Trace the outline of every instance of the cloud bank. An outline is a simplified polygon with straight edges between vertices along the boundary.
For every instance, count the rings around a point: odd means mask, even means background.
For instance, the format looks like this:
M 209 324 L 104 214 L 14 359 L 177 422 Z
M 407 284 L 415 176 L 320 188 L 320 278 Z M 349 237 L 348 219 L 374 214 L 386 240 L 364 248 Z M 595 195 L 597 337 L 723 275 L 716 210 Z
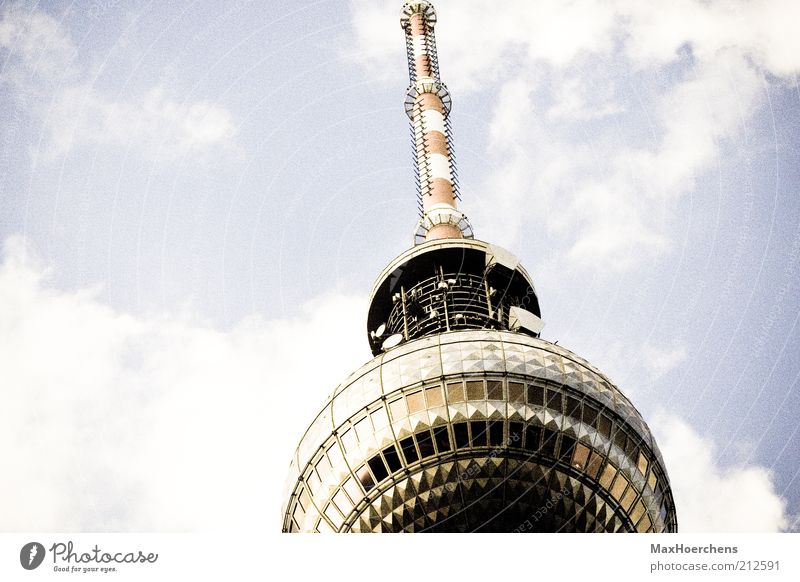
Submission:
M 80 53 L 68 32 L 61 23 L 43 11 L 17 5 L 5 7 L 0 13 L 0 54 L 4 58 L 0 73 L 0 86 L 7 85 L 28 113 L 41 122 L 45 139 L 33 155 L 46 160 L 62 157 L 78 146 L 120 146 L 168 160 L 203 152 L 210 148 L 231 147 L 236 131 L 233 116 L 225 107 L 209 101 L 189 98 L 180 100 L 169 94 L 163 84 L 155 84 L 142 93 L 111 95 L 96 87 L 79 59 Z
M 294 448 L 326 397 L 343 378 L 369 357 L 361 319 L 365 311 L 362 298 L 328 296 L 303 306 L 298 316 L 266 321 L 254 317 L 225 332 L 196 318 L 164 316 L 136 317 L 112 310 L 101 301 L 100 288 L 66 292 L 48 286 L 48 270 L 38 263 L 21 238 L 8 239 L 0 272 L 0 449 L 6 476 L 0 483 L 0 529 L 7 531 L 211 531 L 280 529 L 280 509 L 286 472 Z
M 669 473 L 677 510 L 680 533 L 729 532 L 777 532 L 786 530 L 789 525 L 789 517 L 786 512 L 786 501 L 777 493 L 771 472 L 766 468 L 756 465 L 723 465 L 715 458 L 716 444 L 700 435 L 681 419 L 668 415 L 662 415 L 653 419 L 651 426 L 657 439 Z

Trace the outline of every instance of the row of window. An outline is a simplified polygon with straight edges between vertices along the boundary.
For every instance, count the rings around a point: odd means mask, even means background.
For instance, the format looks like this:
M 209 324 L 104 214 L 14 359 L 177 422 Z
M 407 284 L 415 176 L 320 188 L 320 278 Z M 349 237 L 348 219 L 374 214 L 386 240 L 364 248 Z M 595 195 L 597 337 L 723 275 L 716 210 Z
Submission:
M 410 465 L 420 460 L 449 452 L 454 449 L 470 449 L 486 447 L 493 447 L 499 455 L 504 448 L 520 449 L 559 459 L 570 465 L 576 440 L 567 435 L 557 433 L 545 428 L 520 422 L 509 422 L 507 437 L 503 421 L 471 421 L 452 424 L 452 436 L 448 426 L 440 426 L 433 429 L 420 431 L 399 441 L 400 451 L 394 445 L 390 445 L 372 457 L 356 473 L 367 494 L 381 481 L 402 468 L 404 459 L 406 465 Z
M 561 386 L 548 386 L 537 383 L 527 384 L 513 380 L 493 379 L 477 379 L 446 383 L 447 403 L 453 403 L 480 400 L 506 401 L 505 392 L 507 386 L 507 401 L 513 403 L 525 404 L 549 409 L 576 419 L 595 429 L 607 439 L 611 439 L 629 457 L 635 460 L 643 456 L 640 450 L 641 439 L 619 426 L 619 419 L 615 432 L 613 416 L 596 403 L 568 392 Z M 397 421 L 409 415 L 445 404 L 441 385 L 435 385 L 408 392 L 404 395 L 399 395 L 388 403 L 391 420 Z M 641 472 L 646 473 L 646 466 Z

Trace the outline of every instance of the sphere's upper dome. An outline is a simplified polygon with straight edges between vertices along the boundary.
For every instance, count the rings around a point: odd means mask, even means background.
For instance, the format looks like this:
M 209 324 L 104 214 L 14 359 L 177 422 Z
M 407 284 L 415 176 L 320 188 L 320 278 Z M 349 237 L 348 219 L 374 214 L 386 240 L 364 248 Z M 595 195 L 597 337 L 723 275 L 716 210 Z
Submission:
M 283 529 L 287 531 L 673 531 L 677 528 L 673 499 L 663 461 L 651 433 L 636 409 L 609 379 L 583 359 L 561 347 L 524 334 L 492 330 L 447 332 L 410 341 L 373 358 L 336 389 L 302 438 L 292 462 Z

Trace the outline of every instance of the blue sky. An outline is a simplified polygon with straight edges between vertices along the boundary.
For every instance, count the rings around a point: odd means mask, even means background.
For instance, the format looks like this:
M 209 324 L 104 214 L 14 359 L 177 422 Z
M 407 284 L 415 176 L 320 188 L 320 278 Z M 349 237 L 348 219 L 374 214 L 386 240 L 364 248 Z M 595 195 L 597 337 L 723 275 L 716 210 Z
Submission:
M 0 230 L 5 249 L 0 275 L 1 456 L 18 476 L 0 486 L 4 530 L 213 530 L 262 526 L 254 512 L 278 523 L 284 473 L 292 448 L 328 393 L 369 356 L 365 334 L 366 296 L 379 269 L 410 244 L 416 218 L 411 150 L 402 102 L 407 80 L 399 2 L 168 3 L 4 4 L 0 10 Z M 519 256 L 537 284 L 547 337 L 587 358 L 612 377 L 649 420 L 660 441 L 676 491 L 680 526 L 689 531 L 796 530 L 800 504 L 798 424 L 800 215 L 798 199 L 800 120 L 798 6 L 792 2 L 496 2 L 437 1 L 440 71 L 453 96 L 452 119 L 463 203 L 479 238 L 504 245 Z M 32 487 L 44 501 L 38 510 L 21 510 L 13 500 Z M 198 517 L 191 504 L 210 499 L 209 511 Z M 44 455 L 57 459 L 43 468 L 34 461 Z

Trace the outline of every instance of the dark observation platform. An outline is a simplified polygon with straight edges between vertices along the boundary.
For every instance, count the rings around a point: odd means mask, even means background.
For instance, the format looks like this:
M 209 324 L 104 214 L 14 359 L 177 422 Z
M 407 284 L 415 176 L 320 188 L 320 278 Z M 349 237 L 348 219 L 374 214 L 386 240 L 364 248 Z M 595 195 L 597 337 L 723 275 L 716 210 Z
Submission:
M 471 239 L 440 239 L 421 244 L 402 254 L 389 264 L 379 276 L 371 294 L 367 325 L 370 344 L 374 356 L 407 340 L 449 331 L 475 329 L 492 329 L 516 331 L 538 337 L 543 325 L 537 296 L 530 277 L 513 254 L 497 246 Z

